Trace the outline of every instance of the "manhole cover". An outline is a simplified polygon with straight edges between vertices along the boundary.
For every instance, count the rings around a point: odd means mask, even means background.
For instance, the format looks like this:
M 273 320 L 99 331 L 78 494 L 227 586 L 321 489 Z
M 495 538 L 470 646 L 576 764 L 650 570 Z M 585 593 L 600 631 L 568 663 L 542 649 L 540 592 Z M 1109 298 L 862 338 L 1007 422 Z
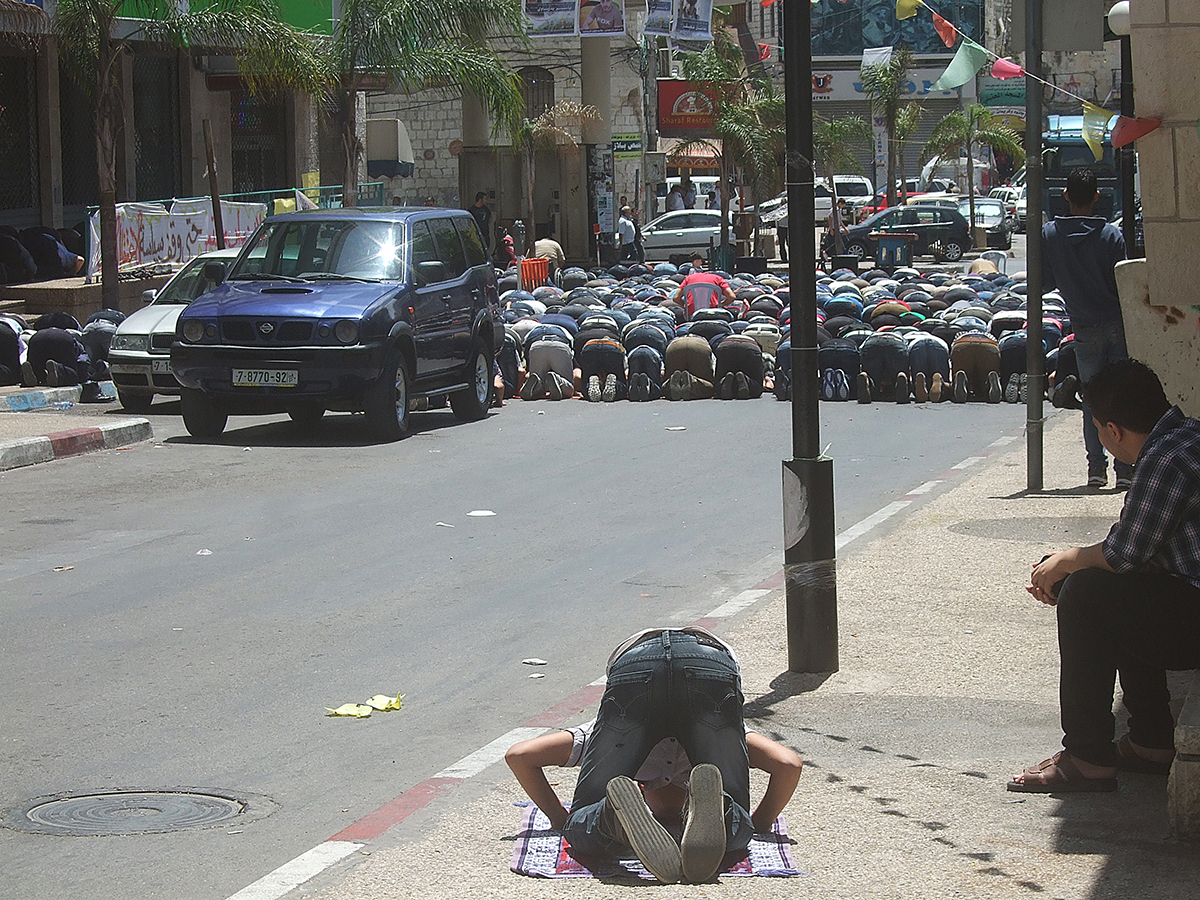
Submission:
M 11 810 L 4 816 L 4 825 L 17 830 L 45 834 L 86 836 L 164 833 L 188 828 L 218 825 L 233 819 L 244 820 L 254 804 L 255 819 L 272 811 L 273 803 L 265 798 L 233 797 L 215 793 L 188 790 L 166 791 L 131 791 L 126 791 L 41 798 Z

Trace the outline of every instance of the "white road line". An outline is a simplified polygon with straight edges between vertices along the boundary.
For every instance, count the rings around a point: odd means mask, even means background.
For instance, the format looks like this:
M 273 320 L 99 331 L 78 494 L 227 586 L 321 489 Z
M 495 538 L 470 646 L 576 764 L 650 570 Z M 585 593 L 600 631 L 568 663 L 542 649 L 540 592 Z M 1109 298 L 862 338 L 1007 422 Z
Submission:
M 916 488 L 908 492 L 906 496 L 915 496 L 927 493 L 944 482 L 941 480 L 932 480 L 923 483 Z
M 984 460 L 986 457 L 976 456 L 968 457 L 950 468 L 953 470 L 964 470 Z
M 539 727 L 520 727 L 510 731 L 437 773 L 433 778 L 455 778 L 466 779 L 478 774 L 491 765 L 501 760 L 511 745 L 519 741 L 529 739 L 545 733 L 546 729 Z
M 730 617 L 751 606 L 761 598 L 771 591 L 760 589 L 749 589 L 741 592 L 712 611 L 704 618 L 721 618 Z
M 840 550 L 849 543 L 865 534 L 878 525 L 910 505 L 914 501 L 908 500 L 899 500 L 887 505 L 844 531 L 836 537 L 835 544 L 836 549 Z
M 344 841 L 327 841 L 288 862 L 234 894 L 227 900 L 277 900 L 299 885 L 307 881 L 338 861 L 361 848 L 363 844 Z
M 989 448 L 997 448 L 1005 446 L 1021 439 L 1019 435 L 1010 435 L 1008 436 L 1004 436 L 1000 438 L 988 445 Z

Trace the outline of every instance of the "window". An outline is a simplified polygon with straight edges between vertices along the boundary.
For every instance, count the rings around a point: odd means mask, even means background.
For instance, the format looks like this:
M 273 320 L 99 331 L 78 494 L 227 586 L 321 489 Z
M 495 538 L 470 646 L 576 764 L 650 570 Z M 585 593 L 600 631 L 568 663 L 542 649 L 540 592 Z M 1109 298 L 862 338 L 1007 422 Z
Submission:
M 466 260 L 459 236 L 451 220 L 442 218 L 433 220 L 429 222 L 435 241 L 439 259 L 446 267 L 446 279 L 451 280 L 461 277 L 466 270 Z
M 518 70 L 517 74 L 521 84 L 521 92 L 525 105 L 525 117 L 531 120 L 535 119 L 547 110 L 554 106 L 555 100 L 554 75 L 545 68 L 529 66 Z
M 487 261 L 487 256 L 474 219 L 466 217 L 459 217 L 454 220 L 466 251 L 467 262 L 470 267 L 485 265 Z

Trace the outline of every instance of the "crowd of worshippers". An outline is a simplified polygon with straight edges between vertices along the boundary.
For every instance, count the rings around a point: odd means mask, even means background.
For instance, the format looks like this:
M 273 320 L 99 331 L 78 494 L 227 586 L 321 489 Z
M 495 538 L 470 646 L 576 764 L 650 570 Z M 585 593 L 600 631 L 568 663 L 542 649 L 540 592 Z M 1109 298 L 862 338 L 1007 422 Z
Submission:
M 65 312 L 47 313 L 28 323 L 22 316 L 9 313 L 0 314 L 0 385 L 67 387 L 80 385 L 80 402 L 104 402 L 113 398 L 103 394 L 99 382 L 111 380 L 108 365 L 109 350 L 118 325 L 126 316 L 117 310 L 104 309 L 94 313 L 82 324 Z
M 18 284 L 56 279 L 79 275 L 85 265 L 83 237 L 78 229 L 52 229 L 40 225 L 19 230 L 11 226 L 0 226 L 0 284 Z
M 619 265 L 607 270 L 565 269 L 560 284 L 520 291 L 511 272 L 500 279 L 507 332 L 497 363 L 506 396 L 525 400 L 581 398 L 592 402 L 756 398 L 767 392 L 782 400 L 791 399 L 790 298 L 786 276 L 709 273 L 699 258 L 688 264 Z M 857 274 L 848 270 L 817 273 L 819 397 L 827 401 L 964 402 L 1026 402 L 1028 387 L 1024 273 L 1008 276 L 981 260 L 967 274 L 921 273 L 911 268 Z M 1078 375 L 1069 320 L 1059 297 L 1049 293 L 1043 301 L 1042 341 L 1051 399 L 1055 406 L 1078 408 Z

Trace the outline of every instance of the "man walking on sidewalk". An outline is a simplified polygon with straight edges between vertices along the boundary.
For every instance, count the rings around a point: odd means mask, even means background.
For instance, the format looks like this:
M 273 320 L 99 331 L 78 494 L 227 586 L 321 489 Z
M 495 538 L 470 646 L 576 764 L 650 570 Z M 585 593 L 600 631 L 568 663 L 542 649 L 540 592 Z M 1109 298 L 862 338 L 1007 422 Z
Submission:
M 1129 359 L 1105 365 L 1084 387 L 1084 398 L 1093 415 L 1099 438 L 1117 461 L 1135 468 L 1120 518 L 1101 543 L 1053 553 L 1033 568 L 1029 592 L 1038 600 L 1057 607 L 1060 660 L 1060 704 L 1064 750 L 1017 775 L 1007 784 L 1010 791 L 1045 793 L 1116 790 L 1118 769 L 1166 774 L 1173 757 L 1173 727 L 1165 671 L 1200 668 L 1200 423 L 1169 404 L 1157 376 L 1145 364 Z M 1115 722 L 1112 712 L 1114 680 L 1118 673 L 1129 715 L 1129 733 L 1113 744 Z
M 516 744 L 506 754 L 506 760 L 524 789 L 577 853 L 606 858 L 630 846 L 648 870 L 662 883 L 712 881 L 727 851 L 745 851 L 755 831 L 768 831 L 796 788 L 802 760 L 792 750 L 744 729 L 739 667 L 730 647 L 702 627 L 644 630 L 625 640 L 610 656 L 605 690 L 596 720 L 579 728 L 557 732 Z M 569 814 L 558 798 L 542 770 L 547 765 L 582 767 Z M 749 811 L 749 766 L 769 772 L 768 788 L 753 815 Z

